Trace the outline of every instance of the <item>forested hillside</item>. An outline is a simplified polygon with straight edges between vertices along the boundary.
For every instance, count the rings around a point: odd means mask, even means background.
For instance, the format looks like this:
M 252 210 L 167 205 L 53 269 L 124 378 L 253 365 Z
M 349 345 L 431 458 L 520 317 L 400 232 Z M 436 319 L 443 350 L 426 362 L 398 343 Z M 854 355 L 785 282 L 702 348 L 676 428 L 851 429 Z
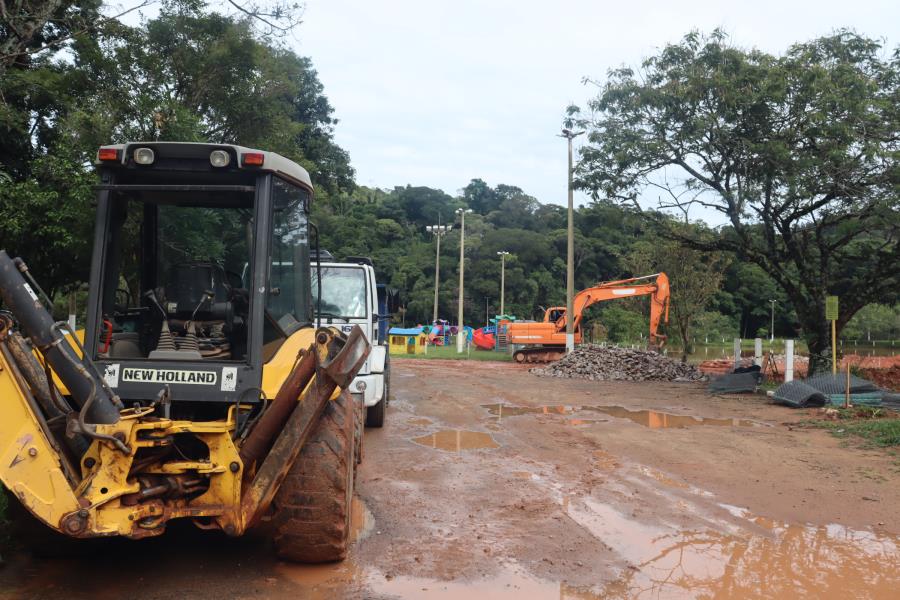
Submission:
M 360 187 L 352 192 L 321 198 L 314 207 L 314 217 L 321 229 L 323 246 L 339 256 L 366 255 L 373 257 L 381 280 L 401 291 L 406 310 L 405 323 L 427 323 L 432 315 L 436 243 L 424 227 L 449 222 L 456 227 L 442 239 L 439 316 L 455 321 L 458 287 L 459 235 L 456 208 L 466 206 L 475 211 L 466 218 L 466 284 L 465 311 L 467 322 L 478 324 L 499 311 L 500 261 L 497 251 L 510 251 L 506 264 L 506 312 L 525 318 L 540 317 L 540 306 L 565 305 L 566 216 L 564 206 L 541 203 L 514 185 L 491 186 L 475 178 L 456 197 L 428 187 L 398 187 L 388 191 Z M 650 274 L 667 265 L 641 259 L 647 248 L 667 243 L 641 215 L 608 202 L 594 202 L 575 211 L 576 285 L 577 290 L 599 281 Z M 793 335 L 794 322 L 782 294 L 760 268 L 735 261 L 726 261 L 719 288 L 708 307 L 695 317 L 697 336 L 753 336 L 769 326 L 770 299 L 780 300 L 775 327 L 779 335 Z M 637 340 L 646 327 L 641 300 L 626 300 L 592 308 L 591 313 L 616 341 Z M 680 281 L 673 282 L 676 303 Z

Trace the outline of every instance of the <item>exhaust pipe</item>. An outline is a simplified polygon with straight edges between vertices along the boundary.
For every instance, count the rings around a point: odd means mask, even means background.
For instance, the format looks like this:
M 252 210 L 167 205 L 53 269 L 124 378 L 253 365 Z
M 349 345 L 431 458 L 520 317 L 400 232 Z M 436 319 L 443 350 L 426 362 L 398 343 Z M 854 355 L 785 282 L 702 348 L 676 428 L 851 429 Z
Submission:
M 113 424 L 119 421 L 119 402 L 92 367 L 89 357 L 79 358 L 70 344 L 57 329 L 53 318 L 40 302 L 35 292 L 22 275 L 27 269 L 23 262 L 19 268 L 4 250 L 0 250 L 0 298 L 17 320 L 21 329 L 29 338 L 68 389 L 73 398 L 84 414 L 82 421 L 98 424 Z

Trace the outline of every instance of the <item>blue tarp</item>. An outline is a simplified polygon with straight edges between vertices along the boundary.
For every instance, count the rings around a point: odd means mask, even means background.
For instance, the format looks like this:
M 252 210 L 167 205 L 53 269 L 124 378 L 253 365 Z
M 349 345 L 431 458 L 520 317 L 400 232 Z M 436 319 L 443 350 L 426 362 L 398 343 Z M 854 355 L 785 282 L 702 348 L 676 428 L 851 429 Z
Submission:
M 425 328 L 426 327 L 421 326 L 414 328 L 402 328 L 394 327 L 389 330 L 388 335 L 398 335 L 415 336 L 426 333 Z M 471 342 L 473 334 L 473 328 L 469 326 L 464 326 L 464 331 L 467 339 Z M 431 328 L 431 332 L 435 332 L 435 328 Z
M 389 330 L 389 335 L 411 335 L 416 336 L 424 333 L 423 327 L 409 328 L 402 328 L 394 327 Z

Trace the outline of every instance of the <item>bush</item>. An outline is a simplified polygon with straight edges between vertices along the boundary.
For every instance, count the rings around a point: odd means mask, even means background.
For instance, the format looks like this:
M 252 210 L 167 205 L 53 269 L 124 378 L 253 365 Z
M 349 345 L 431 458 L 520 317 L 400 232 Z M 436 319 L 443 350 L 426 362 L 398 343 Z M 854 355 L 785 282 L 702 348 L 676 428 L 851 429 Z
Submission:
M 616 306 L 605 307 L 600 313 L 599 320 L 608 330 L 607 338 L 611 342 L 616 343 L 637 342 L 647 338 L 649 329 L 648 317 L 636 312 Z

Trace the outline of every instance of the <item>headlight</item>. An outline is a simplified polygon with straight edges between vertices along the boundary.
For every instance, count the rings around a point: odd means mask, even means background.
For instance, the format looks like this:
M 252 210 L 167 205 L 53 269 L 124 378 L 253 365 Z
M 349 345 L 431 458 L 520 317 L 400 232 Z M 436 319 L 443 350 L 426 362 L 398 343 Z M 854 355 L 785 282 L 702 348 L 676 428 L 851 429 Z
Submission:
M 153 150 L 149 148 L 139 148 L 134 151 L 133 156 L 134 160 L 137 164 L 144 165 L 152 165 L 155 159 L 155 154 Z
M 356 383 L 356 387 L 357 391 L 363 392 L 366 390 L 367 386 L 365 381 L 359 381 Z
M 210 155 L 210 162 L 213 167 L 219 168 L 228 166 L 230 163 L 230 156 L 227 151 L 219 150 L 214 150 Z

